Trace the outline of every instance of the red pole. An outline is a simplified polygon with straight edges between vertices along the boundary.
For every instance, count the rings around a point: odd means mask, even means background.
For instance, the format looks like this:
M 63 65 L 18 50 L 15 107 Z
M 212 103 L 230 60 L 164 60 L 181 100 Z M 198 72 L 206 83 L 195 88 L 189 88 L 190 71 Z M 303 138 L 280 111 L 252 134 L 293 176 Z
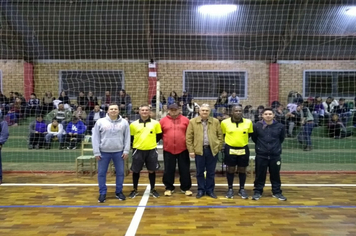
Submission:
M 34 91 L 34 84 L 33 65 L 30 63 L 25 62 L 24 65 L 24 96 L 26 100 L 29 100 L 31 93 L 35 92 Z
M 273 101 L 278 101 L 279 99 L 279 64 L 275 63 L 271 63 L 269 66 L 269 104 L 270 106 Z

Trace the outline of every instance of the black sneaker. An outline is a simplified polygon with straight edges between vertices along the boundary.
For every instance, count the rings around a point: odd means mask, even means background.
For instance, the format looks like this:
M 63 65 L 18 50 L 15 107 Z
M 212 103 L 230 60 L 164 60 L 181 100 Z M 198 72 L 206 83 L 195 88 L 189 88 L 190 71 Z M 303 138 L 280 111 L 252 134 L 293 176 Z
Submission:
M 121 192 L 120 193 L 116 193 L 116 198 L 122 201 L 126 200 L 126 196 Z
M 158 198 L 160 196 L 158 192 L 154 189 L 152 191 L 151 189 L 150 196 L 151 196 L 155 198 Z
M 263 196 L 259 193 L 254 193 L 252 197 L 252 200 L 258 200 Z
M 233 189 L 229 189 L 226 194 L 226 198 L 232 199 L 234 197 L 234 193 Z
M 133 199 L 134 198 L 138 195 L 138 194 L 137 190 L 132 190 L 130 194 L 129 193 L 129 198 Z
M 279 199 L 277 200 L 285 201 L 288 199 L 281 194 L 273 194 L 272 197 Z
M 106 200 L 106 194 L 100 194 L 98 200 L 99 203 L 104 203 Z
M 248 199 L 248 195 L 245 191 L 245 189 L 240 189 L 238 193 L 239 196 L 243 199 Z

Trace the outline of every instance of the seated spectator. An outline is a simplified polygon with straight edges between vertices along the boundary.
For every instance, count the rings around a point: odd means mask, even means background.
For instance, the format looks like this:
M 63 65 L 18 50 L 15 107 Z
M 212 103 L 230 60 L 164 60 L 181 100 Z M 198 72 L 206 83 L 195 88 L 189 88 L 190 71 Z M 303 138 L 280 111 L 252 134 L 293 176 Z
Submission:
M 323 101 L 323 106 L 325 110 L 325 118 L 331 119 L 331 117 L 334 112 L 334 108 L 339 105 L 337 101 L 332 97 L 328 97 L 324 103 Z
M 65 109 L 69 109 L 70 106 L 71 108 L 71 103 L 69 98 L 66 94 L 65 91 L 62 91 L 60 94 L 59 98 L 57 99 L 60 100 L 64 105 Z
M 160 100 L 159 109 L 161 110 L 163 105 L 164 105 L 168 104 L 166 103 L 166 99 L 161 91 L 160 92 Z M 156 95 L 154 95 L 151 100 L 151 104 L 154 109 L 156 106 L 157 101 L 156 100 Z
M 79 95 L 77 98 L 77 106 L 81 106 L 83 110 L 86 110 L 88 105 L 88 99 L 85 95 L 83 91 L 81 91 L 80 90 Z
M 155 110 L 152 110 L 151 108 L 150 113 L 150 118 L 152 119 L 156 119 L 156 114 Z
M 194 118 L 199 116 L 199 112 L 200 106 L 196 106 L 195 108 L 194 106 L 194 111 L 192 113 L 191 112 L 187 118 L 190 119 Z
M 262 120 L 262 113 L 264 109 L 264 106 L 263 105 L 259 105 L 255 113 L 254 119 L 254 123 L 258 122 L 258 121 Z
M 95 124 L 98 119 L 103 118 L 106 116 L 106 113 L 100 109 L 99 105 L 95 105 L 94 109 L 90 112 L 86 119 L 87 131 L 88 129 L 89 134 L 91 134 L 91 131 Z
M 296 117 L 300 118 L 300 123 L 302 124 L 302 128 L 298 135 L 297 134 L 297 139 L 302 145 L 303 143 L 303 150 L 306 151 L 311 151 L 312 149 L 312 144 L 311 137 L 314 126 L 314 119 L 312 114 L 309 109 L 309 108 L 303 106 L 303 104 L 298 104 L 297 110 L 293 113 Z
M 235 105 L 238 105 L 239 104 L 239 100 L 240 100 L 238 96 L 237 96 L 235 92 L 234 91 L 231 95 L 231 96 L 228 97 L 228 106 L 231 107 Z
M 22 102 L 20 98 L 16 98 L 14 103 L 10 106 L 10 109 L 5 117 L 5 120 L 8 124 L 8 126 L 17 126 L 20 118 L 23 114 L 24 109 L 25 109 L 22 104 Z
M 84 121 L 86 120 L 87 115 L 84 109 L 80 106 L 78 106 L 76 110 L 73 112 L 73 116 L 77 117 L 79 120 Z
M 323 105 L 322 102 L 322 98 L 320 96 L 316 96 L 314 102 L 313 111 L 312 113 L 314 118 L 314 122 L 316 126 L 320 125 L 320 121 L 324 119 L 325 110 Z
M 93 95 L 93 92 L 89 91 L 87 96 L 88 102 L 87 108 L 86 110 L 88 111 L 92 111 L 94 109 L 95 105 L 99 104 L 98 103 L 98 100 L 96 96 Z
M 339 116 L 337 114 L 333 114 L 331 118 L 331 120 L 328 127 L 329 135 L 329 137 L 336 139 L 338 139 L 348 137 L 352 135 L 352 132 L 347 130 L 345 126 L 340 120 Z
M 341 122 L 346 126 L 352 114 L 352 113 L 349 108 L 347 104 L 346 105 L 345 100 L 344 98 L 340 98 L 339 101 L 339 105 L 334 107 L 334 112 L 339 115 L 340 119 L 341 117 Z
M 253 123 L 254 121 L 254 114 L 252 110 L 252 106 L 250 105 L 248 105 L 244 107 L 243 114 L 243 118 L 248 119 L 250 119 Z
M 1 108 L 3 108 L 7 106 L 8 106 L 9 102 L 6 96 L 1 92 L 0 93 L 0 104 Z
M 188 112 L 187 108 L 186 104 L 187 106 L 188 101 L 192 99 L 192 95 L 190 94 L 189 93 L 187 90 L 183 90 L 183 95 L 177 100 L 179 100 L 178 105 L 179 106 L 180 106 L 182 110 L 182 114 L 183 116 L 187 116 Z
M 196 103 L 194 99 L 192 98 L 186 105 L 187 111 L 188 109 L 187 117 L 191 117 L 193 112 L 194 112 L 195 107 L 199 107 L 200 109 L 200 106 Z
M 123 111 L 127 115 L 129 116 L 131 114 L 132 106 L 131 98 L 126 92 L 124 89 L 121 89 L 119 93 L 118 102 L 117 102 L 120 107 L 120 111 Z
M 58 123 L 57 119 L 55 118 L 53 118 L 52 123 L 48 124 L 47 129 L 47 133 L 45 136 L 45 140 L 46 144 L 45 145 L 45 149 L 50 149 L 51 147 L 51 143 L 52 139 L 58 139 L 59 143 L 60 144 L 59 149 L 64 149 L 64 142 L 63 138 L 64 134 L 64 130 L 62 124 Z
M 213 112 L 213 117 L 219 120 L 220 122 L 224 120 L 225 119 L 229 118 L 229 113 L 227 108 L 223 107 L 219 107 L 216 111 L 217 112 Z
M 111 92 L 108 90 L 106 90 L 104 95 L 101 100 L 101 109 L 106 112 L 108 110 L 109 104 L 113 103 L 115 99 L 111 96 Z
M 227 108 L 228 106 L 228 100 L 226 91 L 223 91 L 220 95 L 216 101 L 215 106 L 214 104 L 215 109 L 218 109 L 219 107 L 223 107 Z
M 168 112 L 168 110 L 167 105 L 163 105 L 162 108 L 162 109 L 159 113 L 159 118 L 161 119 L 166 116 L 167 116 Z
M 9 91 L 9 96 L 7 100 L 8 100 L 8 105 L 11 106 L 15 103 L 16 97 L 15 98 L 15 93 L 11 91 L 10 93 Z
M 46 114 L 53 110 L 54 109 L 55 109 L 53 101 L 55 100 L 55 98 L 52 94 L 51 92 L 46 92 L 43 98 L 42 99 L 42 110 L 41 114 Z
M 178 105 L 179 99 L 177 93 L 174 91 L 172 91 L 167 99 L 167 106 L 172 105 L 170 104 L 177 103 Z
M 47 122 L 51 122 L 55 117 L 57 120 L 59 124 L 60 122 L 65 130 L 66 126 L 71 119 L 72 117 L 72 113 L 71 111 L 64 108 L 64 104 L 62 103 L 61 102 L 58 106 L 58 109 L 55 109 L 48 113 L 46 117 Z
M 139 108 L 140 107 L 135 107 L 133 110 L 133 114 L 127 116 L 129 119 L 131 124 L 133 121 L 139 120 L 137 119 L 140 119 Z
M 77 144 L 80 144 L 83 139 L 84 139 L 86 128 L 83 122 L 78 119 L 77 117 L 73 117 L 71 122 L 67 125 L 66 132 L 66 136 L 65 140 L 67 145 L 67 149 L 75 149 L 77 148 Z
M 288 110 L 289 109 L 285 110 L 283 105 L 281 104 L 277 105 L 276 106 L 273 110 L 275 115 L 275 120 L 279 122 L 284 125 L 287 131 L 287 137 L 292 137 L 293 132 L 294 124 L 292 125 L 290 124 L 291 122 L 289 118 L 295 116 Z
M 314 110 L 315 101 L 313 97 L 308 97 L 308 98 L 305 105 L 304 104 L 304 108 L 308 108 L 310 112 L 313 112 Z
M 27 117 L 29 115 L 38 113 L 40 109 L 40 101 L 37 97 L 35 93 L 31 93 L 30 98 L 26 105 L 25 112 L 25 117 Z
M 282 104 L 278 101 L 273 101 L 271 104 L 271 108 L 274 109 L 275 109 L 280 105 Z
M 45 136 L 47 133 L 47 125 L 41 114 L 39 114 L 36 116 L 36 120 L 30 123 L 29 128 L 30 129 L 29 144 L 28 149 L 32 149 L 34 148 L 36 149 L 43 148 L 45 143 Z

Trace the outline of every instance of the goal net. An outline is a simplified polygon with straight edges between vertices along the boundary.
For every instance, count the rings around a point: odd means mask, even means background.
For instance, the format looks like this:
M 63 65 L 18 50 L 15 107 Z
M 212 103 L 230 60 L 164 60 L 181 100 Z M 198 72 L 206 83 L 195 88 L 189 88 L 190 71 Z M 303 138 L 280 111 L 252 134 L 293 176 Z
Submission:
M 332 0 L 312 1 L 214 1 L 210 0 L 188 1 L 150 1 L 138 0 L 116 1 L 77 1 L 45 0 L 31 1 L 16 0 L 0 2 L 0 46 L 1 110 L 3 119 L 9 124 L 10 136 L 2 150 L 3 171 L 74 171 L 76 158 L 81 154 L 80 145 L 75 149 L 67 149 L 67 143 L 62 150 L 59 140 L 52 138 L 50 148 L 32 141 L 30 133 L 30 124 L 36 120 L 36 114 L 42 114 L 45 121 L 50 123 L 55 116 L 50 112 L 56 109 L 59 100 L 66 104 L 65 109 L 72 113 L 81 105 L 87 117 L 80 117 L 85 125 L 89 126 L 87 119 L 96 103 L 105 112 L 105 105 L 110 101 L 119 101 L 124 115 L 131 121 L 138 118 L 137 109 L 141 104 L 148 103 L 152 105 L 157 120 L 164 114 L 170 95 L 183 106 L 182 111 L 185 116 L 194 116 L 194 104 L 209 103 L 212 109 L 211 115 L 221 119 L 228 117 L 231 105 L 224 103 L 231 97 L 244 108 L 244 117 L 255 121 L 259 120 L 259 107 L 280 107 L 281 121 L 285 125 L 287 136 L 283 144 L 282 171 L 356 171 L 356 142 L 354 110 L 356 91 L 356 48 L 355 44 L 356 22 L 356 6 Z M 33 92 L 41 102 L 36 109 L 28 103 Z M 130 106 L 121 100 L 125 94 L 130 97 Z M 254 143 L 250 141 L 251 156 L 255 155 Z M 152 104 L 154 94 L 160 95 L 156 103 Z M 85 104 L 81 104 L 88 96 L 92 98 Z M 85 134 L 89 140 L 90 133 L 89 129 Z M 71 114 L 64 125 L 71 121 Z M 298 119 L 301 110 L 304 116 Z

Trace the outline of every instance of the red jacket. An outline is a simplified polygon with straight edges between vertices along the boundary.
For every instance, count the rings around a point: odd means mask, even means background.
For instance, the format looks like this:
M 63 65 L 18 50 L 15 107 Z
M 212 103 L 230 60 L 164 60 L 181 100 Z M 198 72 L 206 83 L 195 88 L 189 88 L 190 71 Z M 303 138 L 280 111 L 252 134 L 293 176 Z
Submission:
M 186 144 L 186 131 L 190 120 L 181 114 L 175 119 L 168 115 L 160 120 L 160 124 L 162 129 L 163 137 L 162 136 L 163 142 L 163 148 L 164 150 L 173 154 L 178 154 L 186 150 L 187 149 Z

